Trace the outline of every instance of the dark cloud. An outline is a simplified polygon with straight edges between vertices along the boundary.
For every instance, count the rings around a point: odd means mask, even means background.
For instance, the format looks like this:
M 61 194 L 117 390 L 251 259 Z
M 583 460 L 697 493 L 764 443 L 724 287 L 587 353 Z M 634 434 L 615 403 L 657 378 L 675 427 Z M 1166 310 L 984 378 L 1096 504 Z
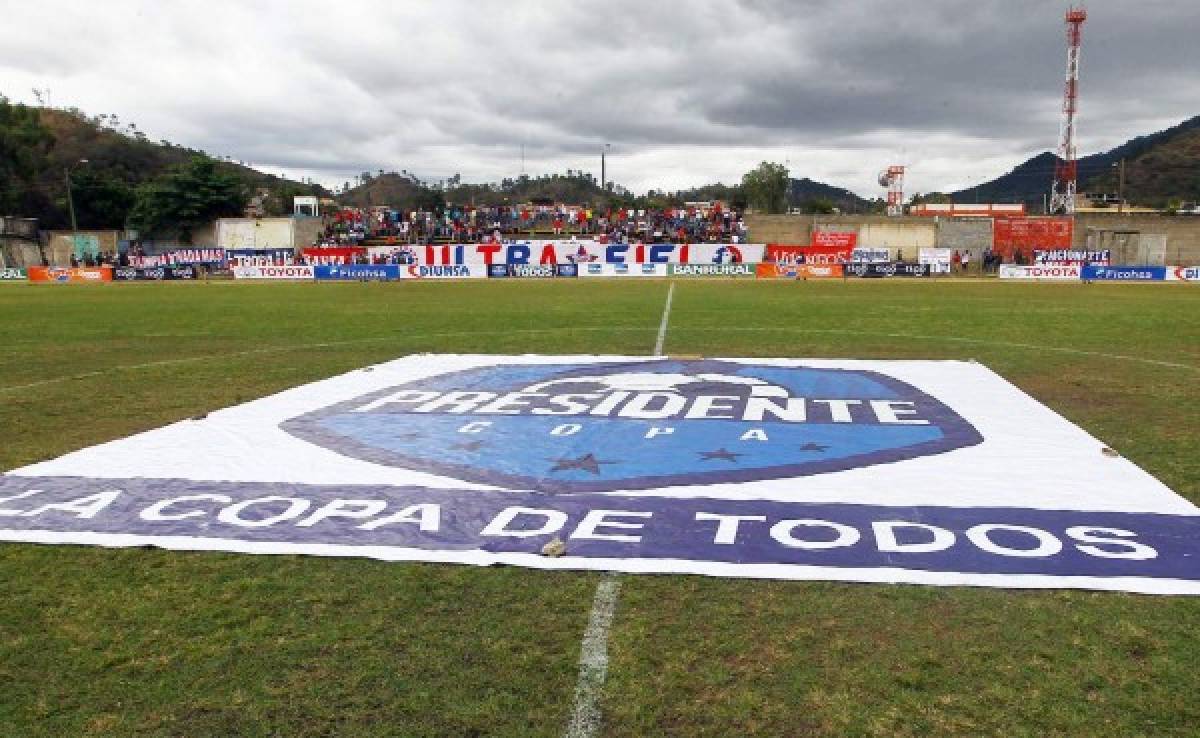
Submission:
M 1029 0 L 828 3 L 764 0 L 731 3 L 637 2 L 371 2 L 159 3 L 117 0 L 91 4 L 50 1 L 14 4 L 6 13 L 6 44 L 0 48 L 0 92 L 26 100 L 32 87 L 51 88 L 54 104 L 120 114 L 152 135 L 335 185 L 365 169 L 407 169 L 432 179 L 460 172 L 467 180 L 495 180 L 518 173 L 522 146 L 528 171 L 598 169 L 598 151 L 613 142 L 612 175 L 638 190 L 732 180 L 761 159 L 786 160 L 795 173 L 875 195 L 874 172 L 889 163 L 910 164 L 912 190 L 949 188 L 988 178 L 1055 144 L 1065 55 L 1061 5 Z M 1200 54 L 1192 40 L 1200 8 L 1189 2 L 1106 2 L 1089 3 L 1082 64 L 1081 151 L 1095 151 L 1200 113 L 1200 84 L 1193 76 Z

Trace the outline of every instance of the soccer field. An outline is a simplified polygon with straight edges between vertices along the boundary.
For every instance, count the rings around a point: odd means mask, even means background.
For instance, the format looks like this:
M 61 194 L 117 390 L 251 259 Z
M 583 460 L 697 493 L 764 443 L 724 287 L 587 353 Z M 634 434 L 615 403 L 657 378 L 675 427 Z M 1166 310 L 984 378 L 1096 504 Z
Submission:
M 404 735 L 563 735 L 572 714 L 583 637 L 601 574 L 348 559 L 2 544 L 0 562 L 0 735 Z M 764 581 L 677 575 L 621 575 L 600 702 L 603 735 L 1021 736 L 1193 736 L 1200 724 L 1200 599 L 1059 590 L 1040 591 Z M 656 280 L 491 281 L 260 285 L 229 282 L 84 286 L 0 285 L 0 469 L 7 470 L 410 353 L 650 354 L 659 339 L 669 282 Z M 1100 439 L 1191 501 L 1200 502 L 1200 291 L 1186 285 L 1016 284 L 976 281 L 743 282 L 676 279 L 662 351 L 687 356 L 975 359 Z

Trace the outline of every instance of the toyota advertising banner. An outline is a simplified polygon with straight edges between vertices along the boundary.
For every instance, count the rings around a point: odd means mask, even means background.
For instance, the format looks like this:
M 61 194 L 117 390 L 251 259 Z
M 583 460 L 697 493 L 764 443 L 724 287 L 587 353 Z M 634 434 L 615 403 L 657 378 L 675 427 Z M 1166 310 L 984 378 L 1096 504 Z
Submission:
M 1200 594 L 1200 509 L 985 367 L 974 362 L 765 359 L 684 359 L 600 356 L 419 355 L 398 359 L 10 471 L 0 477 L 0 541 L 325 556 L 740 577 L 1032 588 L 1080 588 L 1162 594 Z M 540 554 L 556 537 L 566 545 L 561 557 Z

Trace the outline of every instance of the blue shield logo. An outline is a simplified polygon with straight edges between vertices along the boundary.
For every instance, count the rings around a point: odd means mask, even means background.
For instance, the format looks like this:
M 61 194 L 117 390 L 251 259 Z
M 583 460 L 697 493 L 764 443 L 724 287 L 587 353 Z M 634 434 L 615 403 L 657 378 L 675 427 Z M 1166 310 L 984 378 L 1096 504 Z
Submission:
M 609 491 L 800 477 L 912 459 L 979 444 L 983 439 L 975 428 L 939 400 L 902 381 L 871 371 L 664 359 L 624 363 L 489 366 L 431 377 L 373 392 L 283 422 L 281 428 L 299 438 L 353 458 L 505 488 L 558 493 Z

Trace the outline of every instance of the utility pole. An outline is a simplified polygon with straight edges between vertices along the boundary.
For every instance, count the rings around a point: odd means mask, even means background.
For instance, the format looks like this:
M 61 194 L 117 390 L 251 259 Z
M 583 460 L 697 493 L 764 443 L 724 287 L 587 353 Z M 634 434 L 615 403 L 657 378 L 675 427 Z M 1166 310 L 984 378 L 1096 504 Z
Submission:
M 1049 209 L 1057 214 L 1074 215 L 1077 173 L 1075 123 L 1078 101 L 1079 69 L 1079 58 L 1081 42 L 1081 28 L 1087 17 L 1087 12 L 1082 8 L 1070 7 L 1065 16 L 1067 44 L 1066 80 L 1064 91 L 1063 115 L 1058 152 L 1049 202 Z
M 1123 157 L 1119 163 L 1119 174 L 1118 197 L 1118 212 L 1123 214 L 1124 202 L 1125 164 L 1125 160 Z
M 601 150 L 601 187 L 602 191 L 606 191 L 607 187 L 606 186 L 607 182 L 606 177 L 606 151 L 612 146 L 607 142 Z
M 64 167 L 64 176 L 67 193 L 69 211 L 73 236 L 73 242 L 77 237 L 78 233 L 75 210 L 73 202 L 73 198 L 71 178 L 71 167 Z M 81 159 L 75 164 L 88 164 L 88 159 Z

